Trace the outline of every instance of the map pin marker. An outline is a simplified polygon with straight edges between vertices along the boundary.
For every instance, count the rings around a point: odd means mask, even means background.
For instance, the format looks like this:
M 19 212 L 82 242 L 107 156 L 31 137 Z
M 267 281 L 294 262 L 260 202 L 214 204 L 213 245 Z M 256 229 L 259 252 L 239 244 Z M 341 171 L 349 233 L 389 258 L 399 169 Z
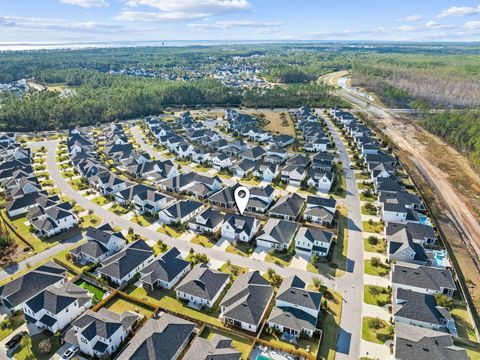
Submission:
M 250 192 L 248 188 L 244 186 L 240 186 L 234 190 L 234 198 L 238 209 L 241 215 L 243 214 L 246 208 L 249 201 L 250 196 Z

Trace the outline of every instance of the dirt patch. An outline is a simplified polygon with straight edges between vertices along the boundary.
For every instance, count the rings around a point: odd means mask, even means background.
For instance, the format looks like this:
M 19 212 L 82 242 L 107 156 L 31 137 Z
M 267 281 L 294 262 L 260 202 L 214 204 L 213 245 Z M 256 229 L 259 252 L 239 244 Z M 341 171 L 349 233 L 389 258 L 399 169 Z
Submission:
M 267 131 L 269 131 L 275 134 L 283 134 L 290 135 L 295 137 L 295 130 L 294 126 L 293 121 L 288 111 L 280 112 L 282 111 L 260 110 L 253 111 L 247 111 L 246 113 L 256 116 L 263 114 L 267 123 L 263 128 Z M 281 113 L 285 114 L 286 121 L 283 121 Z

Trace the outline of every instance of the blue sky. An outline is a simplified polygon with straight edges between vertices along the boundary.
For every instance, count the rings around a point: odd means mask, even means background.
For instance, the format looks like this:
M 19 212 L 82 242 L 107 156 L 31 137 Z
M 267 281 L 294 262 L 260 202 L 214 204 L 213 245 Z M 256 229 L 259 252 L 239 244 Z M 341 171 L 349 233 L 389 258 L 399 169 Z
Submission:
M 362 0 L 139 0 L 0 0 L 0 42 L 116 41 L 183 40 L 385 40 L 408 41 L 480 41 L 480 0 L 459 0 L 455 1 L 439 0 Z

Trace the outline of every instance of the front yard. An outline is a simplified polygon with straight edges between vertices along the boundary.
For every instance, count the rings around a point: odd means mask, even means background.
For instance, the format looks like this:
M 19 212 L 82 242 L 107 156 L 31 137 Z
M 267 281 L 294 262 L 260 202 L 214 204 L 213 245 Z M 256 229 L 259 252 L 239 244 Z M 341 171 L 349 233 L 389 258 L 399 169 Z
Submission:
M 42 333 L 31 336 L 31 346 L 27 347 L 19 346 L 14 353 L 14 358 L 18 360 L 27 360 L 31 359 L 42 360 L 47 360 L 51 358 L 58 350 L 61 346 L 60 334 L 52 335 L 47 332 L 42 332 Z M 51 344 L 50 351 L 46 353 L 40 349 L 40 343 L 45 340 Z
M 381 238 L 372 235 L 364 240 L 364 251 L 368 252 L 381 253 L 386 253 L 386 244 L 383 238 Z
M 387 288 L 379 286 L 369 285 L 364 285 L 364 299 L 363 301 L 367 304 L 378 306 L 383 306 L 390 302 L 391 298 L 391 291 Z
M 372 259 L 364 261 L 364 265 L 365 273 L 369 275 L 375 276 L 379 276 L 383 277 L 388 275 L 390 270 L 390 266 L 380 262 L 378 265 L 374 260 L 372 265 Z
M 382 233 L 384 229 L 384 224 L 381 222 L 367 221 L 363 221 L 363 230 L 364 232 L 373 233 Z
M 387 341 L 393 339 L 393 328 L 390 324 L 383 320 L 377 318 L 367 317 L 362 318 L 362 338 L 367 341 L 379 344 L 383 344 Z
M 196 235 L 190 242 L 193 244 L 197 244 L 207 248 L 211 248 L 213 247 L 215 243 L 210 240 L 210 239 L 203 235 Z

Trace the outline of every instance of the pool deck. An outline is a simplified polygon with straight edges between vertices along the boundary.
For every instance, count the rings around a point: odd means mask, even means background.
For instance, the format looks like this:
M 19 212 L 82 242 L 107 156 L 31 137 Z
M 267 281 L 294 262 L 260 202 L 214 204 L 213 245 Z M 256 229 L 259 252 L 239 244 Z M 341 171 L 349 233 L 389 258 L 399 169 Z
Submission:
M 249 359 L 252 360 L 258 360 L 260 356 L 264 356 L 260 359 L 281 360 L 293 360 L 294 358 L 292 355 L 280 353 L 279 351 L 272 349 L 268 348 L 267 350 L 262 350 L 257 347 L 255 347 L 252 352 Z

